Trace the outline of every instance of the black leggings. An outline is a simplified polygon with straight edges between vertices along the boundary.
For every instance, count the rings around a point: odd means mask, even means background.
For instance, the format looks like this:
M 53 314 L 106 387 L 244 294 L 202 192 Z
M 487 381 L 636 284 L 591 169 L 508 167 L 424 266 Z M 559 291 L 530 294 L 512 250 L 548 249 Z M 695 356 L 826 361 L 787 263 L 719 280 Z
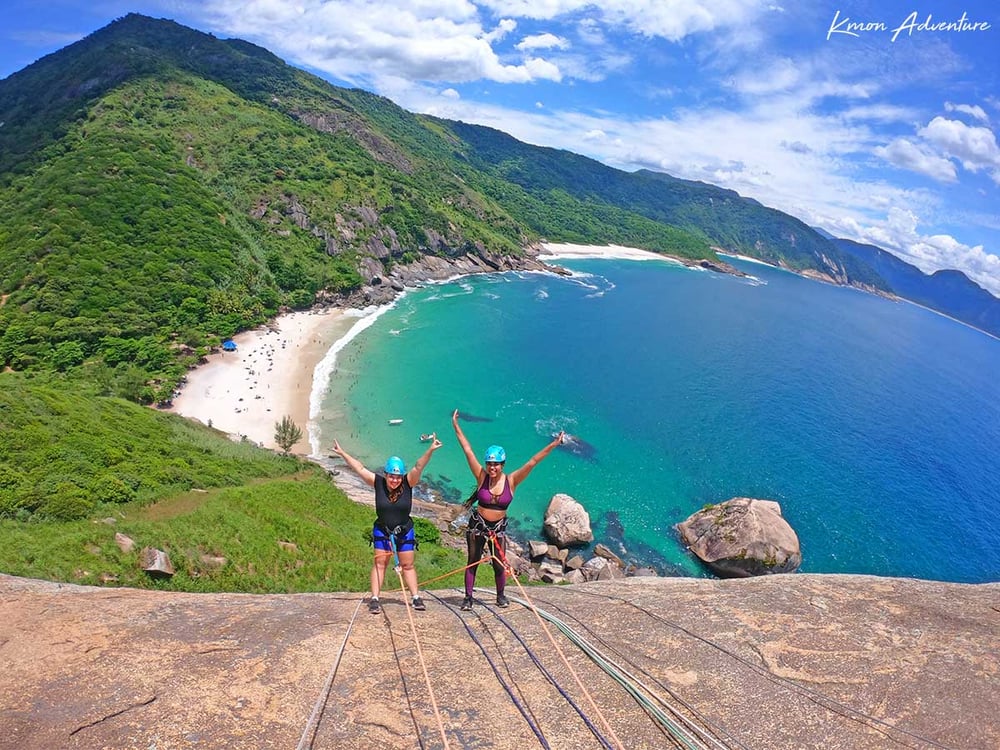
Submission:
M 503 594 L 506 582 L 506 571 L 500 559 L 506 552 L 506 536 L 502 532 L 489 537 L 484 534 L 468 530 L 466 534 L 469 567 L 465 571 L 465 597 L 472 597 L 478 565 L 488 544 L 492 555 L 491 563 L 493 568 L 497 595 Z M 495 539 L 500 550 L 493 549 L 493 539 Z

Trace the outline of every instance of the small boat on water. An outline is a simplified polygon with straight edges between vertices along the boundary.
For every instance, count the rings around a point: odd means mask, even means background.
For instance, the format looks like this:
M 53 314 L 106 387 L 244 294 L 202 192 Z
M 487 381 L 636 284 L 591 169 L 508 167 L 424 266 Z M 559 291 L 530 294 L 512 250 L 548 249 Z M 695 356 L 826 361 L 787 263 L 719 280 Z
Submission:
M 389 425 L 398 425 L 403 423 L 403 419 L 399 418 L 395 418 L 397 419 L 389 419 L 388 422 Z
M 425 433 L 420 435 L 419 440 L 422 442 L 426 442 L 431 440 L 435 436 L 432 434 Z

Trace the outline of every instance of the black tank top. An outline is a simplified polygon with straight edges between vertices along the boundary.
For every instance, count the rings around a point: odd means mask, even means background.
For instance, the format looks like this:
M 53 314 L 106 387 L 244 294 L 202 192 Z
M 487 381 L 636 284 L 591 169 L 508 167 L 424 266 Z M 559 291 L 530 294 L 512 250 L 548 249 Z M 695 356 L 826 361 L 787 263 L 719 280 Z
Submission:
M 412 508 L 412 489 L 409 484 L 407 475 L 403 475 L 399 497 L 395 502 L 390 502 L 387 483 L 384 476 L 376 473 L 375 480 L 375 507 L 377 520 L 382 526 L 390 531 L 397 527 L 407 527 L 411 521 L 410 516 Z

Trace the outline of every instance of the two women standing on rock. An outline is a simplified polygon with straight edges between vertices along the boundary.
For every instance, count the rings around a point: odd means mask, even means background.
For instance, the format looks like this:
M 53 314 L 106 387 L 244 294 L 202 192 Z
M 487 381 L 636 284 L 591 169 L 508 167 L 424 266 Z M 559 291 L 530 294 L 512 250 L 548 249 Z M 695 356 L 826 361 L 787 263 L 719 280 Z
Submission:
M 507 513 L 517 487 L 544 458 L 563 441 L 564 433 L 560 433 L 522 466 L 509 474 L 505 473 L 506 452 L 501 446 L 492 445 L 486 450 L 482 465 L 458 423 L 459 411 L 455 410 L 452 416 L 453 427 L 470 469 L 477 481 L 477 489 L 466 502 L 466 508 L 476 506 L 470 516 L 466 535 L 467 553 L 462 610 L 471 610 L 474 602 L 473 593 L 477 570 L 488 548 L 495 579 L 497 606 L 504 607 L 510 605 L 505 594 L 506 576 L 506 540 Z M 443 445 L 433 433 L 430 446 L 407 473 L 402 460 L 394 455 L 387 460 L 382 474 L 373 472 L 334 441 L 332 450 L 369 486 L 374 488 L 376 517 L 372 531 L 375 554 L 371 574 L 369 611 L 378 614 L 381 610 L 379 597 L 389 559 L 395 554 L 401 567 L 403 580 L 412 597 L 412 607 L 422 611 L 427 608 L 419 594 L 415 564 L 416 541 L 412 516 L 412 493 L 433 453 Z

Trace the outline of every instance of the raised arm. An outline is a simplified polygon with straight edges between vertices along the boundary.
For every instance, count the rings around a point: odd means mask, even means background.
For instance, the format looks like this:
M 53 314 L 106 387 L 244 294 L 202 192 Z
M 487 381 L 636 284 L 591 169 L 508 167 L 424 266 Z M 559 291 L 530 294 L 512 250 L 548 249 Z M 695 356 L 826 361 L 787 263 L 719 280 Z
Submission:
M 375 479 L 375 473 L 364 466 L 359 460 L 352 456 L 340 446 L 338 441 L 334 440 L 332 450 L 345 461 L 348 467 L 352 469 L 368 486 L 374 487 Z
M 436 433 L 432 433 L 430 445 L 423 455 L 416 461 L 414 465 L 407 474 L 408 483 L 411 487 L 415 487 L 419 483 L 422 472 L 432 456 L 433 452 L 439 448 L 444 444 L 437 438 Z
M 459 412 L 456 408 L 451 419 L 459 443 L 464 453 L 470 469 L 478 481 L 482 476 L 483 470 L 482 466 L 476 457 L 468 440 L 459 426 L 458 417 Z
M 519 483 L 520 484 L 541 461 L 550 454 L 553 449 L 560 445 L 566 432 L 561 431 L 553 440 L 533 456 L 522 466 L 508 475 L 512 493 Z

